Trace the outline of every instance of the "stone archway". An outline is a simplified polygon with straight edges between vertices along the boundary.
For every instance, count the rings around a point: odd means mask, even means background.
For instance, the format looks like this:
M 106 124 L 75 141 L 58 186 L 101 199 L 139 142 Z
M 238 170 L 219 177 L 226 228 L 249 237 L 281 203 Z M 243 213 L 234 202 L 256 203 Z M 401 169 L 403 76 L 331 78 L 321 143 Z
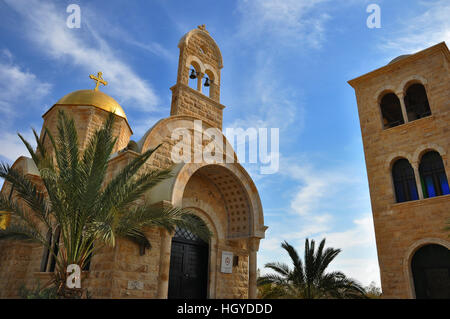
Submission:
M 413 271 L 412 262 L 414 257 L 418 251 L 422 248 L 427 246 L 432 245 L 440 246 L 446 248 L 450 253 L 450 242 L 439 238 L 424 238 L 417 241 L 412 244 L 407 250 L 403 258 L 403 272 L 407 283 L 406 286 L 408 298 L 416 299 L 416 292 Z
M 179 165 L 174 171 L 173 177 L 169 180 L 163 182 L 152 190 L 151 198 L 156 202 L 164 202 L 172 206 L 184 208 L 202 218 L 214 233 L 209 249 L 209 259 L 208 298 L 223 298 L 256 297 L 256 275 L 257 271 L 256 258 L 260 239 L 264 237 L 265 229 L 260 200 L 254 184 L 243 168 L 238 163 L 228 164 L 200 164 L 190 163 Z M 221 257 L 223 251 L 231 251 L 238 257 L 233 274 L 227 275 L 221 273 Z M 160 271 L 164 273 L 164 267 L 168 266 L 171 253 L 171 245 L 167 244 L 161 252 L 162 259 L 160 265 Z M 167 294 L 166 285 L 161 283 L 158 296 L 163 299 Z M 161 240 L 170 241 L 172 237 L 166 237 Z M 224 291 L 223 286 L 228 286 L 230 291 Z M 237 289 L 231 285 L 239 285 L 239 291 L 235 291 Z M 161 275 L 159 279 L 163 280 L 165 276 Z
M 450 250 L 443 246 L 436 244 L 429 244 L 419 248 L 414 254 L 411 261 L 411 267 L 414 284 L 415 295 L 417 299 L 450 299 Z

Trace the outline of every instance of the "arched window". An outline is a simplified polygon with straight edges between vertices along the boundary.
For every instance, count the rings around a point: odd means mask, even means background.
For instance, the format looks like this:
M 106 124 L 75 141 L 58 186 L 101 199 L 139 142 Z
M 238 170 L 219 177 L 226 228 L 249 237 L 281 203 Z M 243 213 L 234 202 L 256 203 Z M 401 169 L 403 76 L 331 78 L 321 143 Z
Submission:
M 195 90 L 198 90 L 198 83 L 199 79 L 198 78 L 200 67 L 194 62 L 193 62 L 190 67 L 189 71 L 188 86 Z
M 422 187 L 425 198 L 433 197 L 443 195 L 450 194 L 449 186 L 443 163 L 442 159 L 438 152 L 434 151 L 430 151 L 423 156 L 419 167 L 421 182 Z
M 431 112 L 426 92 L 425 88 L 421 83 L 417 83 L 412 85 L 407 89 L 406 94 L 404 98 L 405 105 L 408 118 L 408 121 L 412 121 L 431 115 Z
M 205 72 L 205 81 L 203 90 L 205 95 L 213 99 L 214 98 L 215 90 L 215 77 L 213 72 L 207 69 Z M 207 81 L 206 83 L 206 79 L 208 79 Z
M 401 108 L 400 101 L 397 96 L 393 93 L 389 93 L 384 95 L 380 102 L 380 106 L 382 114 L 384 129 L 389 128 L 404 124 L 404 121 Z
M 415 177 L 413 169 L 408 160 L 404 159 L 398 159 L 394 164 L 392 170 L 392 174 L 393 178 L 396 197 L 397 202 L 402 202 L 414 200 L 418 200 L 418 195 Z

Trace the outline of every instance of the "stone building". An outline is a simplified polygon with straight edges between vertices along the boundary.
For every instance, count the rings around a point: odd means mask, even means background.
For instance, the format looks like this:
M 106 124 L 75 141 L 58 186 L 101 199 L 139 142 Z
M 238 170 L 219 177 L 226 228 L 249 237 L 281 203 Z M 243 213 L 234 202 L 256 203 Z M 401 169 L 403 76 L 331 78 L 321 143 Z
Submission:
M 221 53 L 216 43 L 203 25 L 182 36 L 178 46 L 180 50 L 177 81 L 172 88 L 172 102 L 169 117 L 160 120 L 138 141 L 129 140 L 133 133 L 123 109 L 114 99 L 98 90 L 82 90 L 69 93 L 58 101 L 43 115 L 44 125 L 55 132 L 58 110 L 64 110 L 75 119 L 81 148 L 85 147 L 88 140 L 111 112 L 116 115 L 114 134 L 118 139 L 109 164 L 108 179 L 117 173 L 138 154 L 163 143 L 156 153 L 145 164 L 150 168 L 165 168 L 172 165 L 171 149 L 175 144 L 171 136 L 175 130 L 183 128 L 200 137 L 215 128 L 217 153 L 231 161 L 175 163 L 174 176 L 160 184 L 147 196 L 155 204 L 186 208 L 205 222 L 213 234 L 209 243 L 202 242 L 183 229 L 178 229 L 173 235 L 159 229 L 149 229 L 147 233 L 153 247 L 143 252 L 138 245 L 124 239 L 118 240 L 114 248 L 104 249 L 93 257 L 82 284 L 94 298 L 256 298 L 257 254 L 260 240 L 264 237 L 265 230 L 262 206 L 255 184 L 242 166 L 237 162 L 235 153 L 223 152 L 223 145 L 230 146 L 222 132 L 222 113 L 225 106 L 220 103 L 220 71 L 223 67 Z M 0 243 L 0 298 L 17 297 L 20 284 L 32 286 L 38 278 L 42 280 L 48 279 L 54 263 L 43 254 L 43 246 L 3 239 Z M 30 158 L 20 156 L 13 165 L 38 185 L 40 179 L 38 170 Z M 224 271 L 222 256 L 227 256 L 232 270 Z M 208 81 L 209 96 L 202 92 L 203 82 Z M 11 188 L 5 183 L 1 192 L 7 195 Z M 189 85 L 190 78 L 199 84 L 192 89 Z M 200 148 L 209 136 L 203 136 L 200 142 Z
M 443 230 L 450 216 L 450 199 L 448 181 L 450 170 L 449 148 L 450 144 L 450 53 L 445 43 L 441 43 L 415 54 L 400 56 L 385 66 L 349 81 L 356 93 L 369 184 L 383 294 L 384 298 L 450 298 L 450 232 Z

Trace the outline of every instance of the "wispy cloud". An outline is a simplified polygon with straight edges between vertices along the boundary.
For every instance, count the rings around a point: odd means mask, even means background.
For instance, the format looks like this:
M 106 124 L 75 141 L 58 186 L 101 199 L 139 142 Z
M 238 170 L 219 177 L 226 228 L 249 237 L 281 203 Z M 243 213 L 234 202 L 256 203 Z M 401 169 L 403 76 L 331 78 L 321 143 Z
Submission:
M 282 241 L 286 240 L 296 248 L 302 258 L 304 253 L 304 242 L 306 238 L 313 239 L 318 243 L 324 238 L 326 238 L 326 247 L 340 248 L 342 251 L 330 265 L 328 271 L 341 271 L 348 276 L 357 280 L 364 285 L 368 285 L 373 282 L 380 286 L 379 266 L 376 251 L 376 245 L 375 236 L 372 218 L 370 213 L 366 213 L 359 216 L 348 228 L 341 231 L 331 231 L 337 227 L 332 224 L 330 220 L 320 217 L 315 220 L 310 216 L 305 218 L 293 219 L 291 222 L 301 226 L 301 231 L 282 234 L 279 228 L 276 233 L 271 231 L 261 243 L 260 251 L 264 254 L 260 258 L 259 263 L 260 271 L 264 274 L 272 271 L 263 268 L 265 263 L 275 261 L 279 261 L 290 264 L 290 260 L 288 254 L 282 250 L 280 246 Z M 308 219 L 313 222 L 307 223 Z
M 13 54 L 7 49 L 0 50 L 0 109 L 2 116 L 1 121 L 3 129 L 8 121 L 19 113 L 24 111 L 28 104 L 32 105 L 37 101 L 49 94 L 52 86 L 50 84 L 40 80 L 36 75 L 15 63 Z M 14 109 L 18 107 L 22 108 L 20 110 Z M 18 103 L 20 100 L 20 106 Z
M 447 0 L 436 0 L 434 1 L 421 1 L 422 13 L 410 19 L 399 21 L 398 32 L 389 33 L 389 37 L 382 42 L 381 48 L 385 50 L 395 50 L 397 54 L 406 53 L 414 53 L 443 41 L 450 43 L 450 2 Z
M 364 285 L 369 285 L 372 281 L 380 285 L 379 267 L 376 252 L 376 242 L 372 215 L 368 213 L 353 221 L 353 227 L 341 232 L 324 232 L 319 238 L 326 238 L 326 242 L 328 246 L 342 249 L 341 253 L 336 260 L 337 261 L 330 266 L 330 270 L 338 270 L 342 271 L 351 277 L 359 279 Z
M 292 87 L 288 85 L 283 85 L 277 75 L 277 69 L 273 62 L 271 57 L 260 51 L 254 58 L 256 64 L 255 71 L 250 74 L 240 91 L 246 94 L 237 97 L 234 95 L 226 98 L 232 101 L 232 106 L 238 110 L 242 110 L 240 116 L 235 118 L 231 123 L 226 123 L 227 127 L 244 128 L 252 127 L 255 128 L 278 128 L 282 131 L 292 128 L 291 125 L 295 124 L 296 132 L 300 132 L 303 128 L 304 114 L 305 111 L 303 93 L 300 89 Z M 257 94 L 248 94 L 248 92 L 257 92 Z
M 289 157 L 280 158 L 281 168 L 280 173 L 289 178 L 295 180 L 298 186 L 297 191 L 291 202 L 291 207 L 292 211 L 302 216 L 306 216 L 314 212 L 336 208 L 334 203 L 341 200 L 346 206 L 353 202 L 368 202 L 369 198 L 368 190 L 362 186 L 366 184 L 366 178 L 362 166 L 359 170 L 353 166 L 348 164 L 333 164 L 328 160 L 326 168 L 321 167 L 312 160 L 310 156 L 304 154 L 295 158 Z
M 372 281 L 380 284 L 373 220 L 370 212 L 368 188 L 362 186 L 366 184 L 366 177 L 362 166 L 359 170 L 355 163 L 334 164 L 330 160 L 325 168 L 319 161 L 313 161 L 310 154 L 300 154 L 294 158 L 290 157 L 281 157 L 280 162 L 280 173 L 286 180 L 284 184 L 289 185 L 286 189 L 294 189 L 291 196 L 289 207 L 278 218 L 282 220 L 271 224 L 267 235 L 268 241 L 264 240 L 260 248 L 265 251 L 259 265 L 263 274 L 268 271 L 263 269 L 263 264 L 275 260 L 280 260 L 290 264 L 288 254 L 280 254 L 280 245 L 282 241 L 286 240 L 297 248 L 299 253 L 303 254 L 304 240 L 308 238 L 319 241 L 326 237 L 327 247 L 341 248 L 342 252 L 332 264 L 329 270 L 339 270 L 367 285 Z
M 325 22 L 331 17 L 322 10 L 316 10 L 320 4 L 329 0 L 287 0 L 283 1 L 273 0 L 241 0 L 238 4 L 238 10 L 242 17 L 239 29 L 239 35 L 249 39 L 254 39 L 264 37 L 272 43 L 272 40 L 285 45 L 293 45 L 298 46 L 299 41 L 309 46 L 319 48 L 325 38 Z
M 159 102 L 159 98 L 149 83 L 143 79 L 133 70 L 131 66 L 121 59 L 102 37 L 89 27 L 89 21 L 83 21 L 87 18 L 82 15 L 82 29 L 69 29 L 66 25 L 67 14 L 52 3 L 46 1 L 28 0 L 4 0 L 7 4 L 19 13 L 24 19 L 24 29 L 28 37 L 43 51 L 55 59 L 81 67 L 86 72 L 95 72 L 102 69 L 111 84 L 110 89 L 113 96 L 123 103 L 127 103 L 127 107 L 131 107 L 144 111 L 153 111 Z
M 83 10 L 83 17 L 85 18 L 84 22 L 88 25 L 91 30 L 96 29 L 96 32 L 101 32 L 101 36 L 112 39 L 135 46 L 148 52 L 157 57 L 165 59 L 172 63 L 176 63 L 178 57 L 173 50 L 169 50 L 159 43 L 151 40 L 146 33 L 146 41 L 138 41 L 134 34 L 123 28 L 119 24 L 111 22 L 111 19 L 97 14 L 97 12 L 89 10 Z M 102 27 L 100 30 L 95 28 L 96 25 L 101 25 Z M 90 23 L 93 22 L 93 25 Z
M 20 156 L 31 156 L 23 143 L 20 139 L 17 134 L 9 132 L 0 131 L 1 136 L 2 136 L 1 140 L 0 155 L 8 160 L 8 161 L 13 162 Z M 32 134 L 30 129 L 30 131 L 25 133 L 21 133 L 24 138 L 34 147 L 36 146 L 34 135 Z

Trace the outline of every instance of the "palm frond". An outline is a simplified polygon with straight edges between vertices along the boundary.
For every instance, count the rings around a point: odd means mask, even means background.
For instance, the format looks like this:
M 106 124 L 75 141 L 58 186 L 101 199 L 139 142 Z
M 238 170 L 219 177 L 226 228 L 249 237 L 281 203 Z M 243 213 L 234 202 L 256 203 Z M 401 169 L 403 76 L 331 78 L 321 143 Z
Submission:
M 285 276 L 287 279 L 291 274 L 292 273 L 288 265 L 284 264 L 285 263 L 274 262 L 273 263 L 269 263 L 265 264 L 265 268 L 268 268 L 273 270 L 278 273 L 282 276 Z

